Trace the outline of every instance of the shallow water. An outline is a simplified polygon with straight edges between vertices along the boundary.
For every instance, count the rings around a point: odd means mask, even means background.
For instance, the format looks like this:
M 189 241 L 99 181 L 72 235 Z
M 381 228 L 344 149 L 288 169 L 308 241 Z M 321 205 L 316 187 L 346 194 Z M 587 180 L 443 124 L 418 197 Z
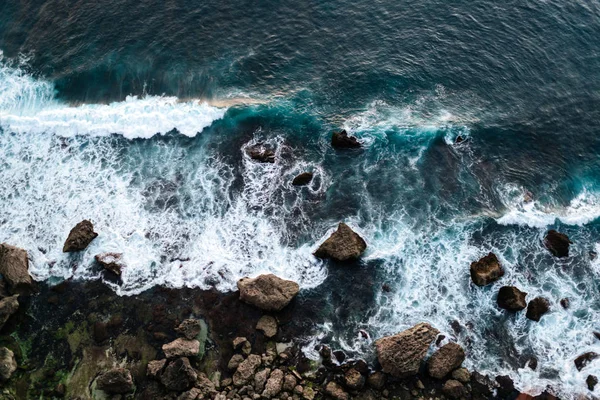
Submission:
M 510 374 L 521 390 L 537 395 L 548 386 L 565 399 L 586 393 L 585 377 L 600 373 L 600 362 L 577 372 L 572 359 L 586 351 L 600 351 L 592 332 L 600 329 L 599 261 L 589 255 L 600 250 L 600 194 L 598 121 L 600 117 L 600 4 L 586 2 L 534 1 L 495 4 L 488 1 L 448 4 L 439 1 L 298 3 L 136 2 L 107 0 L 86 4 L 51 1 L 7 2 L 0 7 L 0 238 L 29 250 L 35 279 L 101 277 L 92 255 L 106 251 L 123 252 L 126 263 L 121 287 L 109 282 L 120 295 L 138 293 L 156 285 L 234 290 L 239 277 L 268 272 L 299 281 L 303 290 L 321 291 L 326 300 L 315 334 L 350 352 L 369 355 L 372 341 L 362 339 L 357 329 L 365 329 L 373 339 L 426 320 L 467 348 L 467 366 L 493 375 Z M 370 246 L 361 264 L 349 267 L 320 262 L 311 253 L 343 219 L 359 232 Z M 498 287 L 515 284 L 532 297 L 548 296 L 553 309 L 538 323 L 499 311 L 494 302 Z M 485 289 L 471 285 L 468 264 L 491 251 L 499 255 L 507 273 L 501 281 Z M 82 255 L 62 255 L 61 246 L 71 227 L 85 217 L 93 221 L 100 235 Z M 567 233 L 574 243 L 569 259 L 555 260 L 540 243 L 550 227 Z M 335 152 L 329 145 L 331 131 L 343 127 L 365 144 L 361 151 Z M 245 147 L 264 142 L 277 150 L 276 164 L 258 164 L 246 157 Z M 313 171 L 316 179 L 304 189 L 290 185 L 295 174 Z M 532 355 L 540 360 L 537 372 L 524 367 Z M 558 301 L 569 297 L 572 308 L 563 311 Z M 389 293 L 380 289 L 384 282 L 392 287 Z M 468 140 L 455 145 L 458 135 Z

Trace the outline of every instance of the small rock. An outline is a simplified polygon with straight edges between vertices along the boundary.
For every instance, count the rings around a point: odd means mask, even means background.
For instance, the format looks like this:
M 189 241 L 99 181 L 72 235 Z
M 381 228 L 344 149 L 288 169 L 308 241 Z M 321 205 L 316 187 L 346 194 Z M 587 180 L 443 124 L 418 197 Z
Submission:
M 536 357 L 532 357 L 528 362 L 528 365 L 530 369 L 535 370 L 537 369 L 538 363 L 538 359 Z
M 263 332 L 266 337 L 269 338 L 276 336 L 278 327 L 277 325 L 277 321 L 274 317 L 267 315 L 263 315 L 259 320 L 256 326 L 256 329 Z
M 268 399 L 278 395 L 281 391 L 283 386 L 284 377 L 284 373 L 279 369 L 275 369 L 270 375 L 266 383 L 265 388 L 262 394 L 262 396 Z
M 590 391 L 594 391 L 595 387 L 598 383 L 598 379 L 597 377 L 593 375 L 589 375 L 586 380 L 586 383 Z
M 202 373 L 198 373 L 197 381 L 195 387 L 200 390 L 199 397 L 200 399 L 204 398 L 208 399 L 213 397 L 216 393 L 216 389 L 214 384 L 207 376 L 207 375 L 201 372 Z
M 0 381 L 8 381 L 17 368 L 17 363 L 15 359 L 14 354 L 12 351 L 5 347 L 0 347 Z
M 455 343 L 448 343 L 436 351 L 430 358 L 428 362 L 428 370 L 430 375 L 435 378 L 440 379 L 444 378 L 448 374 L 460 366 L 465 359 L 465 353 L 462 347 Z
M 339 261 L 345 261 L 358 259 L 367 248 L 366 242 L 345 223 L 340 223 L 337 230 L 326 240 L 319 247 L 314 253 L 316 257 L 325 259 L 330 258 Z
M 191 389 L 197 381 L 197 373 L 191 366 L 188 359 L 186 357 L 182 357 L 170 362 L 162 374 L 160 379 L 162 384 L 169 390 L 178 391 L 185 391 Z
M 504 276 L 504 271 L 496 255 L 490 252 L 488 255 L 475 262 L 471 263 L 470 270 L 472 281 L 478 286 L 485 286 L 494 282 Z
M 314 389 L 308 386 L 306 387 L 304 387 L 303 394 L 303 398 L 306 400 L 314 400 L 316 396 L 316 393 Z
M 198 340 L 188 340 L 183 338 L 179 338 L 171 342 L 163 345 L 162 349 L 165 354 L 166 358 L 186 357 L 195 356 L 199 355 L 200 348 L 200 344 Z
M 262 393 L 265 387 L 265 385 L 269 376 L 271 372 L 272 371 L 268 368 L 262 370 L 257 372 L 254 377 L 254 388 L 257 393 Z
M 161 359 L 163 360 L 153 360 L 148 363 L 147 367 L 147 371 L 146 375 L 150 378 L 155 379 L 159 379 L 162 371 L 165 365 L 167 360 L 165 359 Z
M 103 253 L 95 256 L 95 260 L 105 269 L 120 277 L 122 272 L 122 268 L 126 267 L 122 260 L 122 253 Z
M 529 319 L 538 322 L 544 314 L 546 314 L 550 309 L 550 304 L 548 300 L 542 297 L 537 297 L 529 302 L 527 309 L 526 316 Z
M 83 250 L 90 244 L 92 240 L 96 238 L 99 235 L 95 232 L 94 232 L 92 223 L 88 220 L 84 220 L 76 225 L 70 232 L 66 241 L 63 248 L 63 252 L 75 252 Z
M 257 144 L 252 146 L 251 146 L 246 149 L 246 154 L 252 159 L 259 162 L 264 163 L 275 163 L 275 153 L 273 150 L 266 147 L 262 144 Z
M 200 389 L 196 388 L 191 388 L 191 389 L 185 392 L 180 394 L 177 398 L 177 400 L 196 400 L 201 394 L 201 393 Z
M 467 383 L 471 380 L 471 375 L 469 371 L 465 368 L 459 368 L 452 372 L 452 378 L 462 383 Z
M 175 330 L 175 331 L 189 340 L 196 339 L 199 334 L 200 334 L 201 330 L 201 324 L 199 320 L 193 319 L 185 319 Z
M 567 235 L 560 233 L 555 230 L 550 230 L 546 235 L 544 242 L 545 247 L 556 257 L 562 258 L 563 257 L 568 257 L 569 253 L 569 247 L 572 243 L 569 239 Z
M 283 386 L 283 390 L 285 391 L 292 392 L 298 383 L 296 377 L 292 374 L 286 374 L 284 378 Z
M 565 309 L 568 309 L 570 306 L 570 300 L 568 298 L 564 298 L 560 300 L 560 302 L 561 306 Z
M 344 378 L 344 385 L 349 389 L 354 391 L 356 390 L 360 390 L 364 387 L 365 381 L 365 377 L 359 372 L 356 369 L 352 368 L 345 373 Z
M 20 295 L 12 295 L 14 296 L 7 297 L 0 300 L 0 329 L 2 329 L 9 318 L 12 315 L 17 311 L 19 306 L 18 297 Z
M 325 387 L 324 391 L 327 395 L 336 400 L 349 400 L 349 395 L 345 392 L 341 386 L 336 383 L 332 381 L 330 381 Z
M 97 388 L 109 394 L 123 394 L 131 392 L 134 388 L 133 379 L 129 370 L 122 368 L 114 368 L 103 373 L 96 379 Z
M 26 251 L 20 248 L 3 243 L 4 244 L 0 244 L 0 273 L 3 277 L 3 281 L 7 284 L 9 292 L 13 294 L 30 294 L 33 290 L 33 281 L 28 271 L 28 256 Z
M 331 143 L 332 147 L 339 149 L 361 148 L 361 144 L 356 138 L 352 136 L 348 136 L 346 130 L 337 131 L 332 133 Z
M 240 292 L 240 299 L 245 302 L 266 311 L 279 311 L 289 304 L 294 297 L 299 293 L 299 286 L 296 282 L 282 279 L 272 274 L 266 275 L 261 275 L 255 278 L 243 278 L 238 281 L 237 285 Z
M 577 357 L 574 361 L 576 367 L 579 372 L 591 362 L 599 357 L 600 357 L 597 353 L 593 352 L 587 352 Z
M 367 380 L 367 384 L 374 389 L 379 390 L 380 390 L 385 386 L 386 378 L 385 374 L 379 371 L 378 371 L 368 376 Z
M 526 298 L 527 293 L 521 291 L 517 288 L 513 286 L 504 286 L 500 288 L 498 295 L 497 303 L 500 308 L 513 312 L 519 311 L 524 309 L 527 305 L 525 298 Z
M 257 369 L 261 364 L 261 356 L 251 354 L 250 356 L 239 365 L 237 370 L 233 376 L 233 383 L 236 387 L 240 387 L 248 383 L 249 381 L 254 375 Z
M 453 399 L 459 399 L 464 396 L 465 396 L 467 392 L 466 389 L 462 383 L 456 380 L 449 380 L 443 385 L 442 390 L 445 395 Z
M 238 350 L 240 349 L 248 342 L 247 338 L 243 337 L 236 337 L 233 341 L 232 343 L 233 347 L 234 350 Z
M 237 369 L 242 362 L 244 361 L 244 357 L 240 354 L 234 354 L 230 360 L 228 364 L 228 369 L 232 371 L 237 370 Z
M 309 172 L 304 172 L 295 177 L 292 182 L 292 185 L 297 186 L 303 186 L 308 184 L 312 181 L 313 177 L 313 173 Z

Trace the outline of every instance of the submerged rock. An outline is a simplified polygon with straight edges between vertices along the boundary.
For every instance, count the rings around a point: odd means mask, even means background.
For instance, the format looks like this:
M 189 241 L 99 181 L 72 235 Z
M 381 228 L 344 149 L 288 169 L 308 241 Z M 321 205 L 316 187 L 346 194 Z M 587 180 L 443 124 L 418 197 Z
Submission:
M 332 133 L 331 143 L 332 147 L 339 149 L 359 148 L 363 145 L 353 136 L 348 136 L 346 130 L 342 130 L 338 131 Z
M 597 353 L 593 352 L 587 352 L 577 357 L 574 361 L 574 363 L 578 371 L 580 371 L 590 363 L 599 357 L 600 357 Z
M 128 369 L 120 368 L 114 368 L 99 375 L 96 381 L 97 388 L 109 394 L 125 394 L 133 391 L 134 387 L 132 375 Z
M 471 263 L 470 270 L 472 281 L 478 286 L 485 286 L 494 282 L 501 278 L 505 274 L 496 255 L 490 252 L 488 255 L 475 262 Z
M 10 293 L 15 294 L 28 294 L 32 292 L 34 283 L 28 271 L 28 256 L 26 251 L 20 248 L 3 243 L 4 244 L 0 244 L 0 273 L 7 284 Z
M 266 311 L 279 311 L 289 304 L 294 297 L 299 293 L 299 286 L 296 282 L 282 279 L 272 274 L 265 275 L 261 275 L 255 278 L 243 278 L 238 281 L 237 285 L 240 292 L 240 299 L 245 302 Z
M 201 324 L 199 320 L 193 319 L 185 319 L 175 330 L 175 331 L 189 340 L 195 339 L 199 335 L 201 331 Z
M 430 375 L 435 378 L 440 379 L 444 378 L 447 375 L 460 366 L 465 359 L 465 353 L 462 347 L 456 343 L 448 343 L 436 351 L 431 357 L 428 362 L 428 370 Z
M 79 223 L 71 230 L 65 243 L 63 247 L 63 252 L 75 252 L 83 250 L 99 235 L 93 230 L 93 224 L 88 220 L 84 220 Z
M 544 242 L 545 247 L 555 256 L 560 258 L 563 257 L 568 257 L 569 253 L 569 247 L 572 243 L 569 239 L 567 235 L 560 233 L 555 230 L 550 230 L 546 235 Z
M 161 376 L 161 382 L 168 390 L 179 391 L 185 391 L 193 387 L 197 380 L 197 372 L 192 368 L 188 359 L 184 357 L 182 357 L 170 363 L 165 369 Z
M 526 308 L 527 304 L 525 300 L 527 293 L 521 291 L 517 288 L 513 286 L 502 286 L 499 291 L 497 301 L 498 306 L 503 309 L 514 312 L 522 310 Z
M 383 371 L 393 376 L 400 378 L 416 374 L 431 344 L 435 339 L 439 331 L 426 323 L 422 323 L 395 335 L 382 338 L 375 342 L 378 360 L 382 366 Z
M 103 253 L 95 256 L 95 260 L 105 269 L 113 273 L 118 276 L 121 276 L 122 270 L 126 265 L 122 262 L 122 253 Z
M 17 363 L 13 352 L 5 347 L 0 347 L 0 381 L 8 381 L 17 368 Z
M 305 172 L 298 175 L 293 179 L 292 184 L 292 185 L 297 186 L 303 186 L 308 184 L 312 181 L 313 177 L 313 173 L 309 172 Z
M 344 261 L 356 259 L 360 257 L 367 247 L 366 242 L 345 223 L 340 223 L 337 230 L 324 242 L 319 247 L 314 253 L 315 256 L 319 258 L 329 258 L 340 261 Z
M 200 350 L 200 344 L 198 340 L 190 340 L 182 338 L 179 338 L 171 342 L 162 346 L 162 349 L 165 354 L 166 358 L 184 357 L 197 356 Z
M 541 297 L 537 297 L 529 302 L 527 308 L 526 317 L 531 320 L 538 322 L 544 314 L 546 314 L 550 309 L 550 305 L 549 301 L 545 298 Z
M 4 298 L 5 299 L 0 300 L 0 331 L 4 326 L 4 325 L 11 315 L 12 315 L 17 311 L 19 306 L 18 300 L 18 294 L 13 296 Z
M 246 148 L 246 154 L 252 159 L 259 162 L 264 163 L 275 163 L 275 152 L 271 149 L 267 148 L 262 144 L 257 144 Z
M 277 320 L 272 316 L 264 315 L 259 320 L 256 326 L 256 329 L 263 332 L 266 337 L 270 338 L 274 337 L 277 333 L 278 328 L 277 324 Z

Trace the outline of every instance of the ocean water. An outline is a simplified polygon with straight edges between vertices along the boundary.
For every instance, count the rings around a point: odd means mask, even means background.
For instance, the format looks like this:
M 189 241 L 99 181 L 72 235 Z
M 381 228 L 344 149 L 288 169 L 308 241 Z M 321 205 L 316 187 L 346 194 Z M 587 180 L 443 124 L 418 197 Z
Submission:
M 0 239 L 28 249 L 34 278 L 53 281 L 65 278 L 98 279 L 102 276 L 92 256 L 105 251 L 123 252 L 126 265 L 121 286 L 107 281 L 119 295 L 135 294 L 157 285 L 235 290 L 238 278 L 269 272 L 298 281 L 305 292 L 328 289 L 344 293 L 340 270 L 367 274 L 377 288 L 387 282 L 392 291 L 375 290 L 367 309 L 330 310 L 324 303 L 325 323 L 315 327 L 315 335 L 358 356 L 370 356 L 372 340 L 426 320 L 467 349 L 467 366 L 492 375 L 510 375 L 520 390 L 535 395 L 547 389 L 563 398 L 590 396 L 584 381 L 589 374 L 600 374 L 600 361 L 577 372 L 572 360 L 582 352 L 600 350 L 592 332 L 600 327 L 600 240 L 600 5 L 597 1 L 446 2 L 435 0 L 408 2 L 374 1 L 287 2 L 144 1 L 106 0 L 83 2 L 27 0 L 0 3 Z M 369 247 L 359 266 L 335 265 L 315 259 L 311 254 L 340 221 L 345 221 L 364 237 Z M 524 312 L 508 315 L 494 304 L 499 286 L 516 285 L 532 297 L 546 296 L 552 309 L 538 324 L 526 319 Z M 490 251 L 499 255 L 507 275 L 491 287 L 478 288 L 470 283 L 469 264 Z M 91 219 L 100 235 L 81 255 L 65 255 L 60 250 L 70 229 L 83 218 Z M 569 259 L 555 259 L 541 245 L 546 230 L 559 229 L 574 241 Z M 345 128 L 365 145 L 358 151 L 334 151 L 329 144 L 332 129 Z M 277 150 L 275 164 L 256 164 L 245 155 L 245 147 L 262 142 Z M 316 173 L 311 185 L 301 188 L 290 185 L 294 176 L 305 170 Z M 540 361 L 536 372 L 525 367 L 532 355 Z M 565 311 L 558 302 L 569 297 L 572 306 Z M 363 339 L 357 329 L 367 329 L 371 339 Z

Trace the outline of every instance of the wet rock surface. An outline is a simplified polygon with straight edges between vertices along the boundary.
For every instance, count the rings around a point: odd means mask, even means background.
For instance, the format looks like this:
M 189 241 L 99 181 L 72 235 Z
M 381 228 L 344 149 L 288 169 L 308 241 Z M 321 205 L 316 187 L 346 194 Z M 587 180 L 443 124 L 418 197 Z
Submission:
M 500 262 L 494 253 L 489 253 L 489 254 L 477 261 L 472 263 L 470 267 L 470 272 L 473 283 L 479 286 L 486 286 L 498 280 L 504 275 L 504 271 L 500 264 Z
M 315 252 L 314 255 L 319 258 L 330 258 L 339 261 L 345 261 L 358 259 L 367 248 L 366 242 L 345 223 L 340 223 L 337 230 L 324 242 L 319 247 Z
M 513 286 L 505 286 L 500 288 L 497 299 L 497 303 L 499 307 L 508 311 L 515 312 L 525 309 L 527 306 L 526 300 L 527 293 L 523 292 L 517 288 Z
M 547 249 L 556 257 L 563 258 L 569 256 L 569 249 L 571 242 L 567 235 L 560 233 L 555 230 L 549 230 L 544 239 L 544 244 Z
M 11 294 L 28 294 L 32 292 L 34 288 L 34 284 L 28 270 L 29 264 L 27 252 L 23 249 L 3 243 L 4 244 L 0 244 L 0 273 L 6 283 L 8 290 Z
M 299 292 L 299 285 L 292 281 L 282 279 L 272 274 L 262 275 L 255 278 L 242 278 L 237 285 L 240 292 L 240 299 L 245 302 L 267 311 L 279 311 L 286 307 Z
M 88 220 L 84 220 L 77 224 L 70 232 L 64 244 L 63 248 L 63 252 L 76 252 L 84 250 L 98 235 L 94 230 L 93 224 Z

